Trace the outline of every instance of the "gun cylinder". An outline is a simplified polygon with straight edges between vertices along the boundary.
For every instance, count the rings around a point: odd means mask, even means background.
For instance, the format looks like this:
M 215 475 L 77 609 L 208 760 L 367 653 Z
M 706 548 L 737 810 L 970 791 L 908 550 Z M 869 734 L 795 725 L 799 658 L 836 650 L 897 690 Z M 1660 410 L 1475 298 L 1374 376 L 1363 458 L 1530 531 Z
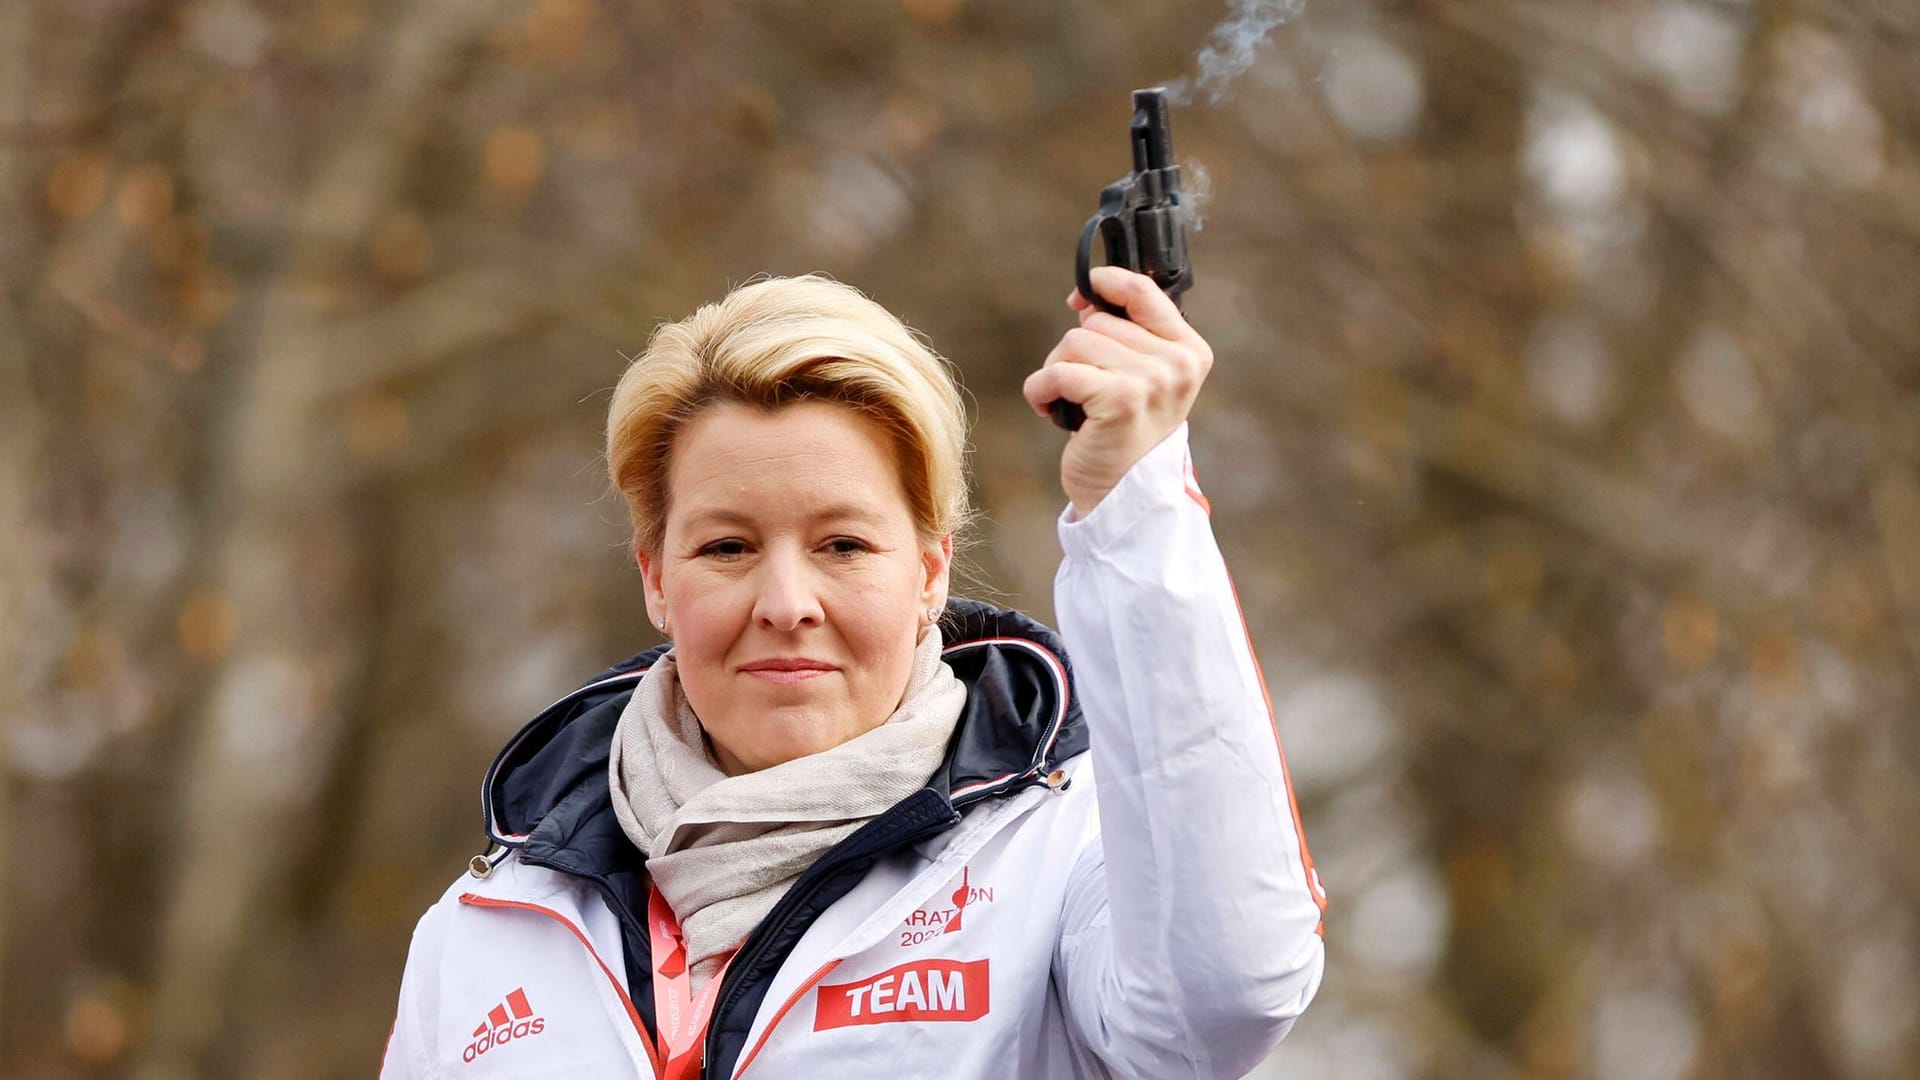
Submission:
M 1135 229 L 1140 269 L 1165 290 L 1171 291 L 1180 281 L 1187 267 L 1187 254 L 1179 208 L 1139 210 L 1135 218 Z

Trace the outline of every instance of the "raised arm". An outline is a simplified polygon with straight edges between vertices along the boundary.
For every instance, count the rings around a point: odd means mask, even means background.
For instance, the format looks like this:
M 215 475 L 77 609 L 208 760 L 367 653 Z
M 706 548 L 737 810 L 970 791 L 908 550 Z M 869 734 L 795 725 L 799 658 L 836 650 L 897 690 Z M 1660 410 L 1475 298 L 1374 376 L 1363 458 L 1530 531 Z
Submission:
M 1089 313 L 1027 385 L 1029 399 L 1070 385 L 1089 416 L 1075 443 L 1111 422 L 1107 441 L 1068 450 L 1062 476 L 1075 505 L 1060 529 L 1065 555 L 1056 584 L 1056 607 L 1092 732 L 1101 837 L 1076 860 L 1056 966 L 1070 1018 L 1087 1047 L 1118 1072 L 1141 1077 L 1240 1076 L 1266 1055 L 1312 998 L 1325 962 L 1319 931 L 1324 902 L 1301 833 L 1268 703 L 1236 599 L 1189 465 L 1184 417 L 1210 360 L 1201 341 L 1157 290 L 1110 276 L 1096 284 L 1127 299 L 1131 321 Z M 1068 365 L 1094 368 L 1043 381 L 1045 371 Z

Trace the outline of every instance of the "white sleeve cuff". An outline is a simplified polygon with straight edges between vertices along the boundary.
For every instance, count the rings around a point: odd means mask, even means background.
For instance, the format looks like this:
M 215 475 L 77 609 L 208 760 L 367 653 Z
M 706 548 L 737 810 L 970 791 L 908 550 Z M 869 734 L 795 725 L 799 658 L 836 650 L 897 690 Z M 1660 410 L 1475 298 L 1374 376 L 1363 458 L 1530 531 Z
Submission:
M 1133 464 L 1086 518 L 1077 519 L 1071 502 L 1062 512 L 1057 529 L 1063 552 L 1067 557 L 1091 557 L 1122 540 L 1145 513 L 1191 498 L 1204 507 L 1192 470 L 1188 441 L 1189 425 L 1185 422 Z

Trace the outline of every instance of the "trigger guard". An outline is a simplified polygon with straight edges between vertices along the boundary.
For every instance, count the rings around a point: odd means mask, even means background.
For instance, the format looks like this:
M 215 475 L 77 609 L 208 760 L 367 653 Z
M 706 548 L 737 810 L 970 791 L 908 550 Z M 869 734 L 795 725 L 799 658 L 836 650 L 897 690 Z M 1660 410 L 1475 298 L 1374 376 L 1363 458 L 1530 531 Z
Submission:
M 1077 291 L 1098 309 L 1121 318 L 1127 318 L 1126 310 L 1107 301 L 1093 289 L 1090 278 L 1092 245 L 1096 236 L 1100 234 L 1107 222 L 1111 221 L 1118 225 L 1118 219 L 1113 215 L 1102 212 L 1090 217 L 1083 228 L 1077 249 L 1075 274 Z

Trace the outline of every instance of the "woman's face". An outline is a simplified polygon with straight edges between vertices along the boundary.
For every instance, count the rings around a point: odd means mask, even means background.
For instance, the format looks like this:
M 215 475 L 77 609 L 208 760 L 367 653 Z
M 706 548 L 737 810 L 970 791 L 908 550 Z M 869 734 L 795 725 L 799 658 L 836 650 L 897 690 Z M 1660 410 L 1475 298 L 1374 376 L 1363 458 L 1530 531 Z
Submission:
M 920 541 L 889 440 L 874 423 L 846 407 L 809 401 L 768 412 L 734 404 L 711 407 L 695 417 L 676 438 L 662 551 L 640 555 L 650 615 L 667 618 L 683 690 L 729 774 L 752 771 L 831 748 L 882 723 L 903 698 L 927 609 L 945 603 L 951 552 L 950 539 L 930 551 Z

